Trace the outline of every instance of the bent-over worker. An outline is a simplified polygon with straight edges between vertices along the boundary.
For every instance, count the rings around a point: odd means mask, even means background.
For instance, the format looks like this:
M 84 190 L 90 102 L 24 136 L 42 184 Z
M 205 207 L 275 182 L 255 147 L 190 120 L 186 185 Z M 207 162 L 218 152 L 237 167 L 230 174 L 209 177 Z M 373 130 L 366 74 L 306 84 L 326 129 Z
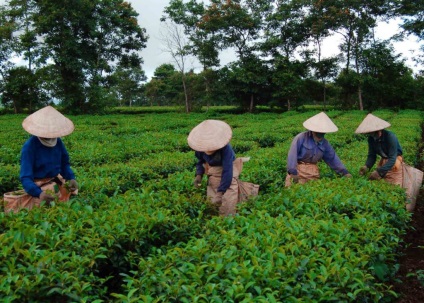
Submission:
M 322 112 L 304 121 L 303 126 L 308 130 L 297 135 L 292 141 L 287 160 L 287 174 L 284 186 L 288 187 L 295 183 L 303 184 L 311 180 L 319 179 L 320 175 L 319 169 L 317 163 L 322 160 L 333 170 L 338 174 L 347 177 L 352 177 L 337 155 L 330 143 L 324 137 L 326 133 L 336 132 L 338 128 L 324 112 Z
M 25 130 L 32 135 L 24 144 L 21 151 L 20 181 L 26 194 L 15 203 L 8 203 L 5 207 L 5 211 L 17 211 L 22 208 L 26 208 L 31 209 L 35 206 L 39 206 L 41 201 L 45 201 L 47 204 L 57 199 L 59 201 L 68 201 L 70 197 L 71 193 L 77 194 L 78 186 L 74 173 L 70 166 L 69 156 L 64 144 L 60 137 L 66 136 L 73 132 L 74 126 L 71 120 L 67 118 L 50 105 L 37 111 L 30 115 L 23 121 L 22 125 Z
M 232 136 L 232 128 L 226 123 L 219 120 L 205 120 L 192 129 L 188 137 L 188 144 L 195 152 L 195 157 L 197 158 L 196 169 L 196 174 L 194 182 L 194 186 L 201 186 L 202 178 L 205 173 L 208 177 L 207 195 L 210 200 L 219 210 L 219 214 L 224 216 L 236 214 L 236 204 L 241 201 L 239 187 L 244 185 L 251 185 L 251 191 L 247 195 L 256 195 L 259 187 L 254 184 L 238 180 L 243 164 L 243 158 L 236 158 L 235 153 L 230 144 Z
M 403 153 L 399 141 L 394 133 L 385 129 L 386 128 L 392 126 L 388 122 L 372 114 L 368 114 L 361 123 L 356 130 L 355 133 L 368 135 L 368 154 L 365 164 L 360 169 L 359 174 L 364 175 L 373 167 L 377 159 L 378 154 L 381 158 L 377 165 L 376 169 L 369 175 L 369 180 L 378 180 L 383 178 L 390 183 L 402 186 L 403 178 L 402 169 L 403 159 L 402 155 Z

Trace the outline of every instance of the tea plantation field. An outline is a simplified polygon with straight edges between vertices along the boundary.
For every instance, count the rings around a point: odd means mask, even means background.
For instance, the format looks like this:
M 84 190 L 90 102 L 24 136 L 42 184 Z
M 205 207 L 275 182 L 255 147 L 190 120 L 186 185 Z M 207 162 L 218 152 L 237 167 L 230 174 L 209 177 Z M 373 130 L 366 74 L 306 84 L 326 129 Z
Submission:
M 70 202 L 7 215 L 0 212 L 0 302 L 340 302 L 395 302 L 396 296 L 393 287 L 403 237 L 408 230 L 411 214 L 406 211 L 404 190 L 381 181 L 369 181 L 357 173 L 365 162 L 367 151 L 366 136 L 353 134 L 365 115 L 364 111 L 333 111 L 327 112 L 340 130 L 326 136 L 352 175 L 353 179 L 339 178 L 324 163 L 320 163 L 322 179 L 307 184 L 284 188 L 286 158 L 292 138 L 304 129 L 301 123 L 319 111 L 251 114 L 232 114 L 216 111 L 188 115 L 174 112 L 93 116 L 69 116 L 77 127 L 72 134 L 63 138 L 71 158 L 71 163 L 80 186 L 79 193 Z M 191 129 L 206 118 L 224 120 L 234 128 L 232 144 L 238 156 L 252 157 L 244 166 L 240 179 L 260 184 L 260 192 L 258 198 L 239 205 L 238 216 L 221 218 L 206 201 L 206 180 L 201 188 L 193 188 L 195 157 L 185 141 Z M 2 115 L 0 119 L 0 193 L 20 189 L 19 174 L 20 149 L 29 136 L 21 127 L 25 115 Z M 398 111 L 380 110 L 372 113 L 392 124 L 389 129 L 396 133 L 404 151 L 404 160 L 413 166 L 423 160 L 421 136 L 423 112 L 410 110 Z

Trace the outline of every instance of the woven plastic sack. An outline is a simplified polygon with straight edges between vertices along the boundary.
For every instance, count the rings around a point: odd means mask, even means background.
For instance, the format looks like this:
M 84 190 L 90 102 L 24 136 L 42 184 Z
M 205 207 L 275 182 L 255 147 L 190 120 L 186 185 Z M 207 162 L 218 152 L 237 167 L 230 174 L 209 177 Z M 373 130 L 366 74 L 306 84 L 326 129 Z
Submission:
M 23 207 L 23 202 L 28 195 L 24 190 L 16 190 L 18 191 L 8 192 L 3 195 L 4 205 L 4 210 L 6 213 L 11 212 L 16 212 Z
M 259 185 L 252 183 L 239 180 L 238 179 L 238 183 L 239 193 L 238 202 L 242 202 L 247 200 L 251 197 L 257 196 L 259 192 Z
M 406 204 L 406 209 L 409 211 L 413 211 L 416 205 L 416 201 L 421 187 L 424 173 L 420 170 L 404 163 L 403 168 L 403 182 L 402 187 L 406 189 L 407 198 L 409 203 Z

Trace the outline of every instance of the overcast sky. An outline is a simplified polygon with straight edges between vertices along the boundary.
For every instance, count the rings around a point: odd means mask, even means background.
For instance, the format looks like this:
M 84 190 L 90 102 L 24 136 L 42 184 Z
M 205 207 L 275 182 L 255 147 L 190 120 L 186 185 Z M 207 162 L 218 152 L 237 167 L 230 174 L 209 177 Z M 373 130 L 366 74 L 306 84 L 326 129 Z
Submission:
M 169 54 L 163 51 L 165 48 L 161 39 L 162 33 L 166 32 L 161 23 L 160 19 L 163 14 L 164 7 L 169 3 L 169 0 L 129 0 L 135 11 L 139 14 L 138 19 L 140 26 L 146 29 L 146 32 L 149 37 L 146 48 L 141 52 L 144 62 L 143 68 L 148 78 L 152 76 L 156 68 L 162 64 L 167 63 L 173 63 L 172 59 Z M 395 51 L 399 53 L 403 53 L 406 58 L 410 58 L 414 56 L 410 51 L 418 50 L 418 46 L 415 42 L 415 38 L 411 37 L 408 41 L 395 44 Z M 337 47 L 340 43 L 341 37 L 336 36 L 324 42 L 323 49 L 323 57 L 328 57 L 339 52 Z M 376 33 L 378 38 L 382 39 L 386 39 L 398 31 L 398 27 L 394 21 L 390 25 L 384 24 L 377 29 Z M 234 57 L 230 51 L 220 55 L 221 62 L 221 66 L 233 61 Z M 193 68 L 198 72 L 200 69 L 200 65 L 191 59 L 188 63 L 187 69 Z M 407 65 L 417 71 L 418 69 L 414 67 L 412 61 L 408 59 Z M 0 0 L 0 5 L 6 4 L 6 0 Z
M 161 34 L 164 30 L 161 25 L 160 18 L 162 17 L 164 8 L 169 4 L 169 0 L 129 0 L 134 9 L 139 14 L 138 19 L 140 26 L 146 29 L 146 32 L 149 37 L 146 48 L 141 52 L 144 62 L 143 68 L 145 71 L 148 78 L 152 76 L 156 68 L 162 64 L 167 63 L 173 63 L 168 53 L 162 51 L 164 48 L 161 41 Z
M 174 63 L 170 55 L 163 49 L 167 49 L 162 41 L 165 34 L 166 36 L 166 30 L 160 19 L 163 15 L 164 8 L 169 4 L 169 0 L 126 0 L 131 3 L 131 4 L 135 11 L 139 14 L 138 19 L 140 26 L 146 29 L 146 32 L 149 37 L 146 48 L 141 53 L 144 60 L 143 68 L 145 71 L 148 78 L 153 76 L 155 69 L 162 64 L 167 63 Z M 221 65 L 224 65 L 231 61 L 235 58 L 231 51 L 227 51 L 220 55 L 220 59 Z M 190 59 L 186 61 L 187 69 L 193 69 L 196 71 L 200 71 L 201 67 L 198 61 L 194 59 Z
M 163 14 L 163 10 L 170 0 L 128 0 L 139 15 L 138 18 L 140 26 L 146 29 L 147 34 L 149 37 L 146 48 L 142 52 L 142 56 L 144 60 L 144 69 L 148 78 L 152 76 L 156 68 L 162 64 L 167 63 L 174 63 L 168 53 L 161 51 L 165 48 L 161 39 L 162 33 L 166 32 L 161 24 L 160 19 Z M 404 42 L 394 43 L 396 53 L 401 53 L 406 58 L 412 58 L 419 47 L 415 37 L 411 37 Z M 323 57 L 327 57 L 339 53 L 338 46 L 341 42 L 341 36 L 335 36 L 323 42 Z M 396 22 L 394 20 L 389 24 L 383 23 L 376 29 L 376 36 L 381 39 L 387 39 L 399 30 Z M 220 56 L 221 66 L 236 59 L 230 50 Z M 200 65 L 195 61 L 192 60 L 188 62 L 188 68 L 193 68 L 200 71 Z M 411 60 L 407 60 L 407 65 L 415 71 L 419 70 Z

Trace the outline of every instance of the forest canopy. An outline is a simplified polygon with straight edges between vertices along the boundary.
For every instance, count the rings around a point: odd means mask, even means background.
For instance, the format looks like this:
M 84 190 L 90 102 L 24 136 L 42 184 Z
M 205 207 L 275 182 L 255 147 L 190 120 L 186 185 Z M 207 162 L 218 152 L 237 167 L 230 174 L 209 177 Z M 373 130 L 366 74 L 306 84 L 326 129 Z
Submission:
M 146 47 L 148 34 L 138 21 L 138 14 L 128 2 L 118 0 L 70 2 L 60 1 L 10 0 L 0 8 L 0 93 L 2 105 L 16 112 L 31 111 L 51 103 L 59 104 L 64 111 L 72 113 L 99 113 L 110 107 L 119 106 L 148 105 L 153 106 L 180 105 L 188 112 L 210 105 L 236 105 L 250 112 L 259 105 L 288 110 L 307 104 L 331 105 L 339 108 L 369 110 L 380 108 L 424 108 L 424 83 L 422 70 L 415 73 L 406 65 L 404 58 L 393 49 L 393 42 L 412 34 L 422 41 L 424 25 L 423 17 L 424 5 L 422 1 L 404 0 L 339 0 L 333 1 L 311 0 L 284 1 L 278 0 L 213 0 L 209 1 L 191 0 L 171 0 L 164 10 L 161 21 L 167 25 L 165 44 L 173 59 L 172 64 L 165 62 L 157 68 L 152 78 L 147 81 L 140 51 Z M 380 40 L 374 35 L 377 23 L 394 19 L 401 20 L 402 33 L 387 40 Z M 327 37 L 338 34 L 342 38 L 337 56 L 327 56 L 322 50 L 323 42 Z M 220 52 L 229 49 L 235 50 L 236 57 L 234 61 L 222 66 L 219 59 Z M 192 56 L 202 64 L 202 71 L 197 73 L 187 68 L 186 62 Z M 12 59 L 20 56 L 25 64 L 17 66 Z M 422 54 L 413 58 L 420 65 L 423 59 Z

